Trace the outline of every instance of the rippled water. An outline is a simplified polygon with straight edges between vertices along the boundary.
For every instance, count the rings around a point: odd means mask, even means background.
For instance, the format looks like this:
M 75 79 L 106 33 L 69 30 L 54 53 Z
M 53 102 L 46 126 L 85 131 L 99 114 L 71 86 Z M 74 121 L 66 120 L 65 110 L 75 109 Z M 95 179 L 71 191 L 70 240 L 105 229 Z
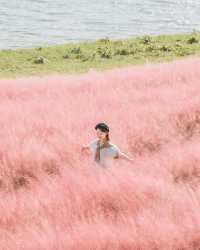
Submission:
M 61 0 L 0 0 L 0 49 L 16 48 L 21 47 L 34 47 L 40 45 L 48 45 L 64 43 L 71 41 L 93 40 L 106 37 L 115 38 L 126 38 L 132 36 L 148 34 L 162 34 L 188 32 L 195 30 L 200 30 L 200 0 L 98 0 L 69 0 L 65 1 Z

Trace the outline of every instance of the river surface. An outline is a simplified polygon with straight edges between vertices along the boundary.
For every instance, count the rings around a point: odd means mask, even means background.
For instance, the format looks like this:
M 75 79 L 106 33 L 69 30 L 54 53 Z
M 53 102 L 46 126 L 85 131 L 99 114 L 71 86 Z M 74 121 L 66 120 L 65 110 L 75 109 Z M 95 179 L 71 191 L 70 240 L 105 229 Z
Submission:
M 149 35 L 183 33 L 191 32 L 195 30 L 200 31 L 200 0 L 65 0 L 0 0 L 0 49 L 13 49 L 23 47 L 33 47 L 71 42 L 88 41 L 108 37 L 108 38 L 119 39 L 143 35 Z

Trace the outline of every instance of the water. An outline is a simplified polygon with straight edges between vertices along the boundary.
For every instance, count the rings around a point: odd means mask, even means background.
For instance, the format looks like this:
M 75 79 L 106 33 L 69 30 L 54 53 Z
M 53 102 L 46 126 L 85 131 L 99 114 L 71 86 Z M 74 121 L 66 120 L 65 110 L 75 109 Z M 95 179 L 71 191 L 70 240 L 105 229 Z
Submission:
M 13 49 L 23 47 L 31 47 L 58 44 L 74 41 L 73 42 L 93 40 L 107 37 L 116 39 L 121 38 L 126 38 L 141 35 L 174 34 L 172 33 L 191 32 L 194 30 L 200 30 L 200 0 L 100 0 L 66 0 L 68 1 L 59 0 L 0 0 L 0 49 Z

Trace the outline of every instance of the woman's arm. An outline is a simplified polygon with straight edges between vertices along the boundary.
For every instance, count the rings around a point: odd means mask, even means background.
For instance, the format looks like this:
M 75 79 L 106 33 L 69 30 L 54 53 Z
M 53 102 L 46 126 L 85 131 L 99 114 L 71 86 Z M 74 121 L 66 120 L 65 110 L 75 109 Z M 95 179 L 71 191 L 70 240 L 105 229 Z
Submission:
M 132 162 L 134 159 L 130 157 L 124 153 L 121 152 L 120 155 L 121 158 L 124 159 L 128 160 L 128 161 Z
M 119 158 L 124 159 L 130 162 L 134 161 L 133 160 L 133 158 L 131 158 L 127 155 L 124 153 L 120 151 L 120 153 L 119 151 L 115 157 L 114 156 L 115 159 Z
M 89 143 L 85 145 L 83 145 L 81 149 L 83 150 L 81 151 L 88 150 L 94 148 L 95 148 L 95 147 L 97 140 L 96 139 L 94 140 Z

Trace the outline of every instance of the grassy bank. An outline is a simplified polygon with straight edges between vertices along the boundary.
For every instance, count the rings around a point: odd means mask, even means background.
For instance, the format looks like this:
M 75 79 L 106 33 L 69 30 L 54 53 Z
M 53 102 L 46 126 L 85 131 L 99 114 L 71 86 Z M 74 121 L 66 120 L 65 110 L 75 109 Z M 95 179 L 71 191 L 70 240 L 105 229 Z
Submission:
M 149 62 L 165 62 L 182 57 L 193 55 L 200 55 L 200 32 L 194 32 L 190 34 L 164 35 L 156 36 L 147 36 L 132 38 L 124 40 L 117 40 L 101 39 L 94 42 L 74 43 L 45 47 L 40 47 L 29 49 L 5 50 L 0 51 L 0 78 L 9 77 L 14 78 L 19 76 L 44 75 L 54 73 L 78 73 L 87 72 L 90 68 L 101 69 L 105 69 Z

